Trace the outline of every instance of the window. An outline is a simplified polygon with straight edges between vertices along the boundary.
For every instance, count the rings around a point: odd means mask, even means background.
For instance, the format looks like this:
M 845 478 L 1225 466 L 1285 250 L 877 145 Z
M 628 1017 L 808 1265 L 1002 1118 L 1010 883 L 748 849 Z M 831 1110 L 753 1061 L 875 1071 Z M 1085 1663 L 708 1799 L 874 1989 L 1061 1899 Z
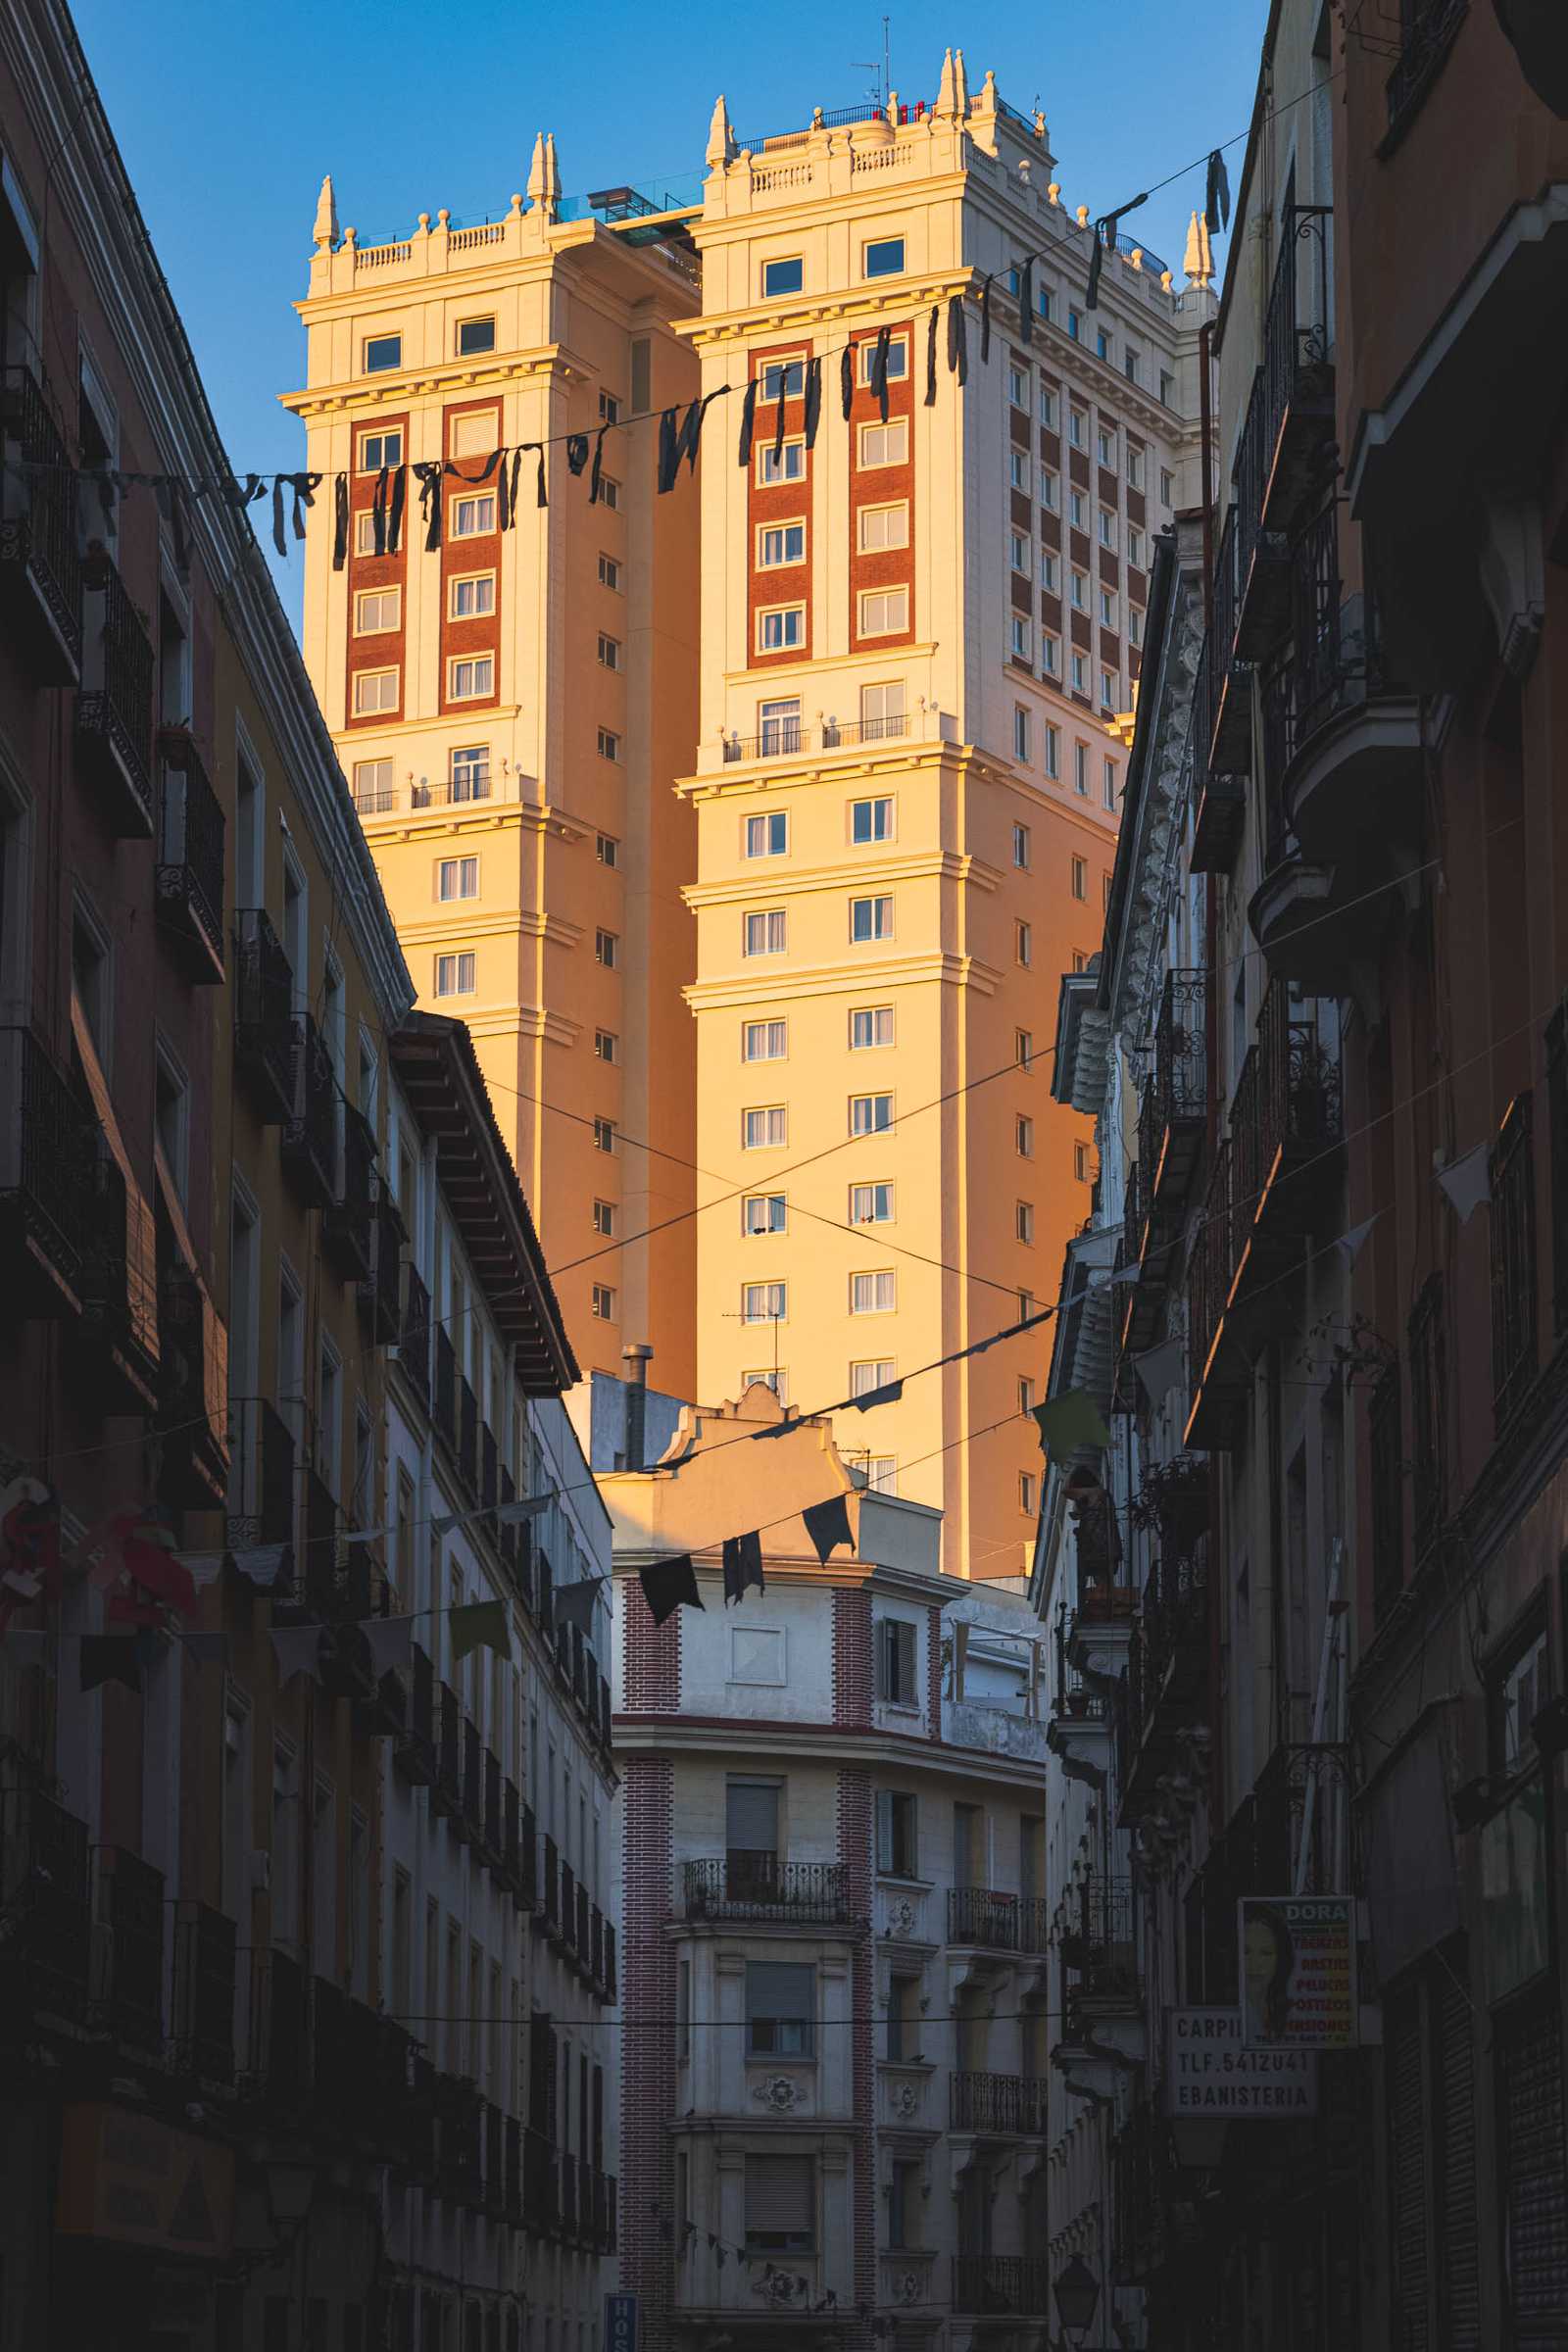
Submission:
M 785 1319 L 787 1310 L 787 1286 L 782 1282 L 744 1285 L 742 1293 L 742 1320 L 747 1323 L 771 1322 Z
M 595 951 L 596 962 L 604 968 L 614 968 L 618 960 L 618 935 L 599 927 L 595 936 Z
M 747 912 L 743 919 L 743 952 L 746 956 L 781 954 L 786 951 L 787 935 L 786 913 L 782 908 Z
M 1020 920 L 1015 921 L 1015 960 L 1021 965 L 1027 967 L 1032 963 L 1032 928 L 1028 921 Z
M 354 710 L 357 716 L 396 711 L 400 696 L 400 671 L 395 668 L 356 672 L 354 678 Z
M 496 529 L 496 500 L 493 492 L 456 496 L 451 500 L 448 529 L 450 538 L 458 539 L 491 534 Z
M 1075 949 L 1071 952 L 1070 970 L 1074 973 L 1083 973 L 1088 969 L 1089 957 L 1085 951 Z
M 805 386 L 805 360 L 798 358 L 763 363 L 760 377 L 760 398 L 767 405 L 776 405 L 782 395 L 786 400 L 802 398 Z
M 892 1096 L 889 1092 L 855 1096 L 850 1099 L 850 1133 L 854 1136 L 886 1132 L 893 1127 Z
M 1141 648 L 1144 641 L 1144 612 L 1138 605 L 1130 605 L 1128 616 L 1128 642 L 1135 648 Z
M 495 611 L 496 580 L 494 572 L 454 578 L 451 584 L 450 616 L 455 619 L 473 618 L 493 614 Z
M 593 1143 L 595 1150 L 608 1154 L 612 1154 L 615 1149 L 616 1133 L 615 1122 L 600 1115 L 593 1119 Z
M 1046 729 L 1045 769 L 1048 778 L 1059 779 L 1059 728 L 1049 723 Z
M 760 707 L 759 747 L 763 757 L 791 756 L 801 750 L 801 704 L 799 698 L 762 702 Z
M 1142 490 L 1144 486 L 1145 471 L 1143 452 L 1129 443 L 1127 455 L 1126 474 L 1127 482 L 1131 488 Z
M 1059 475 L 1055 470 L 1041 468 L 1040 500 L 1042 507 L 1051 512 L 1056 512 L 1059 508 Z
M 1039 562 L 1039 577 L 1041 587 L 1053 593 L 1058 591 L 1059 565 L 1057 555 L 1048 550 L 1042 550 Z
M 890 1312 L 896 1310 L 896 1273 L 890 1270 L 852 1274 L 851 1287 L 851 1312 L 857 1314 Z
M 478 897 L 478 860 L 477 856 L 439 859 L 436 866 L 437 896 L 440 900 L 471 899 Z
M 909 1792 L 884 1789 L 877 1792 L 877 1868 L 882 1875 L 906 1878 L 918 1876 L 916 1797 Z
M 1081 570 L 1073 569 L 1070 574 L 1070 602 L 1074 610 L 1087 612 L 1088 594 L 1088 575 Z
M 892 418 L 885 426 L 880 423 L 862 424 L 859 434 L 859 465 L 862 470 L 906 464 L 907 456 L 907 418 Z
M 764 568 L 799 564 L 805 561 L 805 544 L 806 528 L 804 520 L 785 524 L 765 526 L 759 531 L 759 565 Z
M 601 726 L 597 730 L 597 749 L 600 757 L 610 761 L 618 761 L 621 755 L 621 738 L 617 732 Z
M 1015 1029 L 1015 1058 L 1020 1067 L 1026 1069 L 1031 1068 L 1034 1049 L 1032 1032 L 1024 1028 Z
M 852 1008 L 850 1019 L 850 1046 L 853 1051 L 891 1046 L 895 1043 L 895 1019 L 893 1006 Z
M 1489 1709 L 1490 1771 L 1494 1781 L 1508 1781 L 1536 1763 L 1538 1755 L 1532 1733 L 1533 1721 L 1551 1695 L 1547 1626 L 1541 1620 L 1504 1665 L 1489 1676 L 1488 1705 Z
M 1020 1414 L 1032 1412 L 1036 1402 L 1036 1382 L 1031 1376 L 1019 1376 L 1017 1380 L 1017 1405 Z
M 390 810 L 397 804 L 393 782 L 393 762 L 389 757 L 372 760 L 356 761 L 353 768 L 353 795 L 356 808 L 363 813 Z
M 754 1149 L 785 1146 L 787 1142 L 787 1108 L 781 1104 L 760 1108 L 747 1109 L 743 1113 L 743 1149 Z
M 1087 412 L 1072 406 L 1069 411 L 1069 442 L 1072 447 L 1083 451 L 1087 445 Z
M 474 993 L 476 986 L 476 958 L 473 953 L 439 955 L 435 960 L 435 993 L 438 998 Z
M 598 575 L 600 583 L 612 591 L 619 592 L 621 566 L 617 559 L 602 552 L 598 558 Z
M 1070 340 L 1079 341 L 1081 334 L 1081 316 L 1075 308 L 1069 307 L 1067 313 L 1067 330 Z
M 489 798 L 489 760 L 488 747 L 470 745 L 454 749 L 452 756 L 451 782 L 451 797 L 454 802 L 462 803 Z
M 1175 378 L 1172 372 L 1163 369 L 1159 370 L 1159 397 L 1161 404 L 1169 407 L 1174 405 L 1175 395 Z
M 1011 569 L 1016 573 L 1027 575 L 1029 568 L 1029 541 L 1015 530 L 1009 534 L 1009 561 Z
M 1017 1200 L 1015 1204 L 1015 1241 L 1025 1246 L 1032 1246 L 1035 1238 L 1035 1213 L 1033 1203 L 1025 1200 Z
M 760 1385 L 771 1390 L 782 1405 L 789 1402 L 789 1379 L 786 1369 L 759 1368 L 741 1372 L 741 1390 L 753 1385 Z M 743 1677 L 732 1672 L 730 1680 L 781 1680 L 778 1676 L 766 1677 L 753 1672 Z M 776 1642 L 780 1637 L 763 1634 L 760 1639 L 767 1642 Z M 753 1666 L 760 1662 L 754 1658 Z
M 401 337 L 398 333 L 368 337 L 363 348 L 363 364 L 365 372 L 378 372 L 398 369 L 402 364 Z
M 1037 1487 L 1036 1474 L 1026 1471 L 1018 1473 L 1019 1511 L 1033 1519 L 1037 1510 Z
M 1025 371 L 1016 365 L 1009 364 L 1008 372 L 1009 401 L 1014 408 L 1026 410 L 1029 404 L 1029 380 Z
M 902 237 L 873 240 L 865 245 L 863 255 L 863 275 L 869 278 L 903 273 L 905 267 L 905 242 Z
M 618 511 L 620 486 L 617 479 L 604 473 L 601 477 L 600 492 L 600 502 L 612 511 Z
M 1161 468 L 1159 474 L 1159 493 L 1162 504 L 1168 508 L 1172 507 L 1174 488 L 1173 475 L 1170 469 Z
M 787 811 L 780 810 L 747 817 L 744 821 L 744 848 L 747 858 L 784 856 L 787 851 L 788 820 Z
M 851 804 L 851 841 L 858 847 L 891 840 L 894 836 L 894 799 L 887 797 L 855 802 Z
M 1027 664 L 1032 662 L 1032 625 L 1025 617 L 1013 612 L 1010 616 L 1010 648 L 1011 656 Z
M 1016 868 L 1027 869 L 1031 862 L 1031 829 L 1022 823 L 1014 822 L 1011 827 L 1012 845 L 1012 863 Z
M 785 1195 L 747 1196 L 743 1201 L 742 1226 L 744 1235 L 752 1236 L 787 1231 L 787 1196 Z
M 1087 690 L 1087 658 L 1083 653 L 1074 651 L 1071 658 L 1071 687 L 1076 692 L 1083 695 Z
M 1089 1146 L 1080 1140 L 1073 1145 L 1073 1170 L 1075 1180 L 1082 1183 L 1089 1182 Z
M 1116 599 L 1113 593 L 1102 587 L 1099 593 L 1099 614 L 1100 622 L 1102 627 L 1114 630 L 1117 624 L 1116 617 Z
M 490 696 L 494 691 L 494 657 L 489 655 L 453 660 L 450 665 L 450 700 L 475 699 Z
M 1080 901 L 1087 901 L 1087 862 L 1083 858 L 1075 856 L 1071 859 L 1071 894 L 1074 899 Z
M 1085 500 L 1081 492 L 1074 490 L 1069 494 L 1069 518 L 1072 528 L 1082 531 L 1087 528 L 1087 517 Z
M 602 631 L 597 633 L 597 655 L 600 665 L 612 671 L 618 671 L 621 667 L 621 642 Z
M 765 297 L 772 298 L 801 293 L 804 280 L 804 266 L 802 257 L 785 257 L 765 262 L 762 267 L 762 292 Z
M 1017 1320 L 1021 1322 L 1027 1321 L 1035 1314 L 1037 1301 L 1033 1293 L 1027 1290 L 1020 1290 L 1017 1295 Z
M 1042 668 L 1046 675 L 1053 677 L 1060 677 L 1060 637 L 1048 632 L 1042 634 L 1041 649 Z M 1048 738 L 1055 731 L 1048 727 Z
M 887 375 L 890 382 L 904 379 L 908 373 L 909 347 L 907 337 L 895 334 L 890 340 L 887 352 Z M 871 384 L 877 340 L 872 337 L 861 341 L 858 347 L 860 382 L 867 385 Z
M 1009 449 L 1009 480 L 1011 488 L 1028 495 L 1032 490 L 1032 466 L 1027 454 L 1016 449 Z
M 1102 877 L 1102 911 L 1108 912 L 1111 899 L 1112 875 L 1108 872 L 1103 872 Z
M 761 444 L 759 455 L 758 480 L 765 486 L 805 479 L 807 469 L 807 455 L 804 438 L 786 439 L 781 450 L 776 450 L 774 442 L 766 440 Z
M 858 545 L 861 552 L 872 552 L 906 547 L 908 540 L 908 509 L 906 501 L 892 505 L 863 507 L 858 512 Z
M 595 1056 L 604 1062 L 613 1064 L 618 1060 L 618 1039 L 615 1034 L 603 1029 L 595 1029 Z
M 1115 760 L 1105 759 L 1102 763 L 1102 795 L 1104 807 L 1108 809 L 1114 809 L 1117 799 L 1118 770 Z
M 759 2253 L 800 2253 L 811 2251 L 815 2244 L 815 2181 L 812 2158 L 799 2155 L 746 2155 L 745 2160 L 745 2227 L 747 2251 Z
M 598 1235 L 607 1238 L 612 1238 L 616 1229 L 616 1209 L 614 1204 L 602 1199 L 594 1199 L 592 1212 L 593 1231 Z
M 612 1288 L 596 1283 L 591 1286 L 591 1308 L 595 1319 L 613 1320 L 615 1313 L 615 1294 Z
M 1079 795 L 1087 798 L 1089 791 L 1089 750 L 1087 744 L 1076 742 L 1074 748 L 1074 788 Z
M 918 1707 L 919 1697 L 916 1677 L 916 1625 L 910 1621 L 883 1616 L 875 1625 L 875 1693 L 878 1698 L 888 1703 L 905 1707 Z
M 743 1059 L 749 1061 L 784 1058 L 787 1053 L 787 1023 L 782 1019 L 743 1023 Z
M 850 904 L 850 935 L 853 945 L 890 940 L 894 934 L 894 905 L 892 896 L 853 899 Z
M 401 624 L 401 588 L 393 588 L 361 592 L 356 598 L 355 614 L 355 633 L 369 634 L 395 629 Z
M 460 321 L 457 330 L 457 351 L 459 356 L 472 356 L 492 352 L 496 345 L 496 327 L 493 316 Z
M 894 1186 L 890 1183 L 874 1183 L 867 1185 L 858 1185 L 850 1187 L 850 1221 L 856 1225 L 894 1221 Z
M 906 586 L 890 589 L 862 592 L 859 602 L 859 634 L 865 636 L 901 632 L 908 627 L 908 592 Z
M 1108 332 L 1102 327 L 1096 327 L 1096 356 L 1103 361 L 1109 361 L 1111 357 L 1111 344 Z
M 1097 431 L 1097 455 L 1099 465 L 1108 468 L 1114 467 L 1116 461 L 1114 432 L 1102 425 Z
M 1018 1155 L 1027 1158 L 1034 1156 L 1034 1119 L 1029 1115 L 1020 1113 L 1015 1115 L 1015 1151 Z
M 356 552 L 363 556 L 371 556 L 377 553 L 375 534 L 375 514 L 371 509 L 363 509 L 356 514 Z M 383 524 L 383 549 L 384 553 L 384 528 Z
M 600 832 L 596 838 L 596 853 L 597 860 L 601 865 L 612 869 L 618 866 L 618 842 L 616 838 Z
M 1117 679 L 1112 671 L 1102 668 L 1101 676 L 1101 702 L 1102 710 L 1113 710 L 1117 700 Z
M 776 652 L 799 649 L 804 645 L 805 627 L 805 607 L 798 605 L 761 612 L 758 617 L 758 647 L 762 652 Z
M 1024 706 L 1014 706 L 1014 758 L 1020 761 L 1027 762 L 1030 757 L 1030 712 Z M 1014 827 L 1015 846 L 1019 828 Z
M 610 424 L 619 423 L 621 410 L 621 403 L 619 397 L 601 389 L 598 395 L 598 413 L 601 421 Z
M 1129 525 L 1127 533 L 1127 556 L 1130 564 L 1142 567 L 1144 560 L 1143 533 L 1137 526 Z

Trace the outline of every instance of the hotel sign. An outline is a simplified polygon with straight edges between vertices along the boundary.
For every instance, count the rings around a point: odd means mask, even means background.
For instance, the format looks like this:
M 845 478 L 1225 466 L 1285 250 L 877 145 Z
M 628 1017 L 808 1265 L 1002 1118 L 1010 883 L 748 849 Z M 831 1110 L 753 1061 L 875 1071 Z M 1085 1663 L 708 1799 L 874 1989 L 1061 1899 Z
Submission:
M 1318 2110 L 1318 2072 L 1315 2054 L 1302 2048 L 1259 2049 L 1246 2045 L 1240 2010 L 1209 2007 L 1168 2010 L 1164 2108 L 1170 2118 L 1219 2122 L 1234 2120 L 1287 2121 L 1314 2116 Z

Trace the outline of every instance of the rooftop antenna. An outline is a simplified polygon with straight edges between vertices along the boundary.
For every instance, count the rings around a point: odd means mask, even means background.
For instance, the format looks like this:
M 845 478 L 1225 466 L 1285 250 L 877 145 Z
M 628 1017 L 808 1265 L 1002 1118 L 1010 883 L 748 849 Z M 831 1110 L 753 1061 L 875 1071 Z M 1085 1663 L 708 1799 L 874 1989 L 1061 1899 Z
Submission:
M 886 103 L 891 84 L 890 19 L 886 14 L 882 18 L 882 45 L 883 53 L 879 68 L 874 61 L 851 61 L 853 68 L 870 73 L 873 77 L 870 94 L 872 100 L 879 108 Z M 880 70 L 880 85 L 876 78 Z

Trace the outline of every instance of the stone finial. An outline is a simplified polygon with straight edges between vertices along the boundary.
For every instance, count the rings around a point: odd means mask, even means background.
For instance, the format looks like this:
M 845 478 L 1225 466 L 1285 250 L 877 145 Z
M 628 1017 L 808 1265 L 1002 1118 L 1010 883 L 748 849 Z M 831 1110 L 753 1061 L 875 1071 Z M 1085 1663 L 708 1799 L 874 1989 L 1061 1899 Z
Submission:
M 945 52 L 934 112 L 939 116 L 949 118 L 955 117 L 957 111 L 953 53 L 950 47 Z
M 985 74 L 979 97 L 974 103 L 975 111 L 984 114 L 995 114 L 998 104 L 998 93 L 995 72 L 988 69 Z M 963 104 L 966 112 L 970 105 L 967 81 L 962 69 L 961 52 L 957 52 L 958 72 L 961 83 Z
M 1161 271 L 1160 282 L 1162 290 L 1169 295 L 1173 289 L 1173 273 L 1167 269 Z
M 1079 227 L 1088 227 L 1090 223 L 1090 212 L 1086 203 L 1076 208 L 1075 217 Z
M 706 160 L 710 169 L 722 168 L 732 161 L 737 151 L 735 138 L 725 97 L 721 92 L 715 101 L 711 116 L 706 151 Z
M 530 207 L 537 207 L 543 203 L 546 190 L 546 171 L 544 135 L 542 131 L 537 133 L 532 154 L 527 183 L 527 191 Z
M 896 89 L 890 89 L 888 93 L 885 114 L 890 128 L 897 129 L 900 120 L 900 108 L 899 95 Z
M 339 241 L 340 232 L 332 179 L 329 173 L 322 178 L 315 220 L 314 240 L 317 251 L 331 251 Z
M 557 218 L 562 192 L 562 182 L 554 133 L 546 134 L 545 153 L 546 174 L 546 209 L 551 220 Z
M 970 107 L 970 94 L 962 48 L 956 48 L 954 53 L 954 79 L 956 110 L 960 119 L 967 115 Z M 995 99 L 994 75 L 987 74 L 987 81 L 993 104 Z
M 1060 208 L 1061 191 L 1059 182 L 1052 181 L 1048 186 L 1048 199 L 1053 207 Z
M 1195 210 L 1191 215 L 1189 231 L 1183 265 L 1189 285 L 1201 289 L 1210 285 L 1213 272 L 1212 256 L 1208 231 L 1202 215 Z
M 523 208 L 523 197 L 521 192 L 513 192 L 510 200 L 509 211 L 509 219 L 514 219 L 520 218 Z

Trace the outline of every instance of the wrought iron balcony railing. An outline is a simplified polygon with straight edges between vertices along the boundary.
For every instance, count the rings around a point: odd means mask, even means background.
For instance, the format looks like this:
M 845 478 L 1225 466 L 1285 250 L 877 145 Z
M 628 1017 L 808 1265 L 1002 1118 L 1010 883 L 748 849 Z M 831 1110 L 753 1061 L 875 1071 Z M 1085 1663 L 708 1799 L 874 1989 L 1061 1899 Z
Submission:
M 0 1242 L 10 1276 L 0 1287 L 0 1320 L 70 1311 L 84 1259 L 90 1254 L 95 1198 L 89 1183 L 88 1123 L 82 1104 L 63 1071 L 29 1028 L 0 1028 Z
M 249 2044 L 245 2065 L 245 2090 L 276 2111 L 299 2113 L 311 2096 L 312 2078 L 311 1981 L 297 1959 L 281 1950 L 252 1950 L 249 2002 Z
M 1035 2135 L 1046 2129 L 1047 2085 L 1043 2079 L 987 2072 L 955 2071 L 950 2077 L 950 2126 L 954 2131 L 993 2135 Z
M 82 583 L 77 542 L 76 484 L 65 439 L 54 418 L 46 383 L 20 363 L 0 370 L 0 597 L 10 626 L 26 649 L 39 684 L 74 686 L 79 681 L 82 653 Z
M 104 1938 L 96 1953 L 97 1973 L 93 1988 L 94 2007 L 105 2028 L 123 2044 L 144 2051 L 161 2052 L 163 2042 L 164 1923 L 164 1875 L 127 1848 L 106 1845 L 96 1848 L 96 1917 Z
M 376 1179 L 375 1136 L 367 1119 L 347 1102 L 335 1105 L 342 1140 L 334 1198 L 328 1202 L 323 1221 L 323 1236 L 328 1252 L 345 1279 L 364 1283 L 370 1279 L 373 1269 L 374 1196 Z
M 146 627 L 109 554 L 99 547 L 90 554 L 84 565 L 82 683 L 77 697 L 75 722 L 79 759 L 96 785 L 106 827 L 115 838 L 151 838 L 155 830 L 152 775 L 153 705 L 156 654 Z
M 405 1373 L 421 1396 L 428 1398 L 431 1347 L 431 1299 L 427 1286 L 411 1259 L 408 1264 L 399 1339 L 399 1358 Z
M 229 1411 L 230 1466 L 226 1543 L 234 1550 L 294 1541 L 296 1453 L 294 1434 L 269 1399 L 257 1397 L 230 1398 Z
M 1401 13 L 1402 40 L 1396 62 L 1386 86 L 1390 133 L 1397 131 L 1416 111 L 1439 71 L 1468 12 L 1469 0 L 1405 0 Z
M 293 977 L 288 957 L 265 908 L 245 908 L 235 914 L 235 1061 L 250 1088 L 254 1107 L 267 1124 L 277 1124 L 293 1116 L 296 1050 L 292 1016 Z
M 450 1447 L 456 1450 L 458 1431 L 457 1386 L 458 1380 L 456 1351 L 448 1329 L 442 1324 L 435 1329 L 434 1353 L 435 1377 L 434 1382 L 433 1414 L 436 1430 Z
M 36 2010 L 69 2019 L 80 2018 L 89 1986 L 89 1849 L 86 1824 L 33 1786 L 19 1782 L 0 1792 L 0 1913 L 9 1924 L 9 1962 L 0 1961 L 0 1968 L 19 1968 Z
M 282 1133 L 281 1155 L 308 1204 L 326 1208 L 335 1199 L 337 1175 L 337 1085 L 327 1045 L 310 1012 L 298 1011 L 294 1014 L 294 1065 L 291 1111 Z
M 947 1900 L 947 1939 L 950 1943 L 1004 1951 L 1032 1953 L 1045 1950 L 1047 1923 L 1038 1900 L 1004 1891 L 973 1886 L 950 1887 Z
M 1051 2264 L 1042 2257 L 959 2254 L 951 2258 L 953 2310 L 967 2316 L 1030 2316 L 1046 2326 L 1051 2314 Z
M 809 1925 L 841 1925 L 851 1918 L 845 1867 L 835 1863 L 791 1863 L 770 1852 L 735 1850 L 722 1857 L 689 1860 L 683 1866 L 684 1912 L 688 1920 L 772 1920 Z
M 185 945 L 191 977 L 203 982 L 220 982 L 224 975 L 225 936 L 223 917 L 225 816 L 187 729 L 163 726 L 157 735 L 162 776 L 157 886 L 161 921 Z
M 235 2057 L 233 2042 L 236 1979 L 236 1931 L 234 1921 L 203 1904 L 187 1900 L 179 1904 L 175 1925 L 174 2026 L 175 2066 L 203 2081 L 225 2084 L 233 2080 Z

